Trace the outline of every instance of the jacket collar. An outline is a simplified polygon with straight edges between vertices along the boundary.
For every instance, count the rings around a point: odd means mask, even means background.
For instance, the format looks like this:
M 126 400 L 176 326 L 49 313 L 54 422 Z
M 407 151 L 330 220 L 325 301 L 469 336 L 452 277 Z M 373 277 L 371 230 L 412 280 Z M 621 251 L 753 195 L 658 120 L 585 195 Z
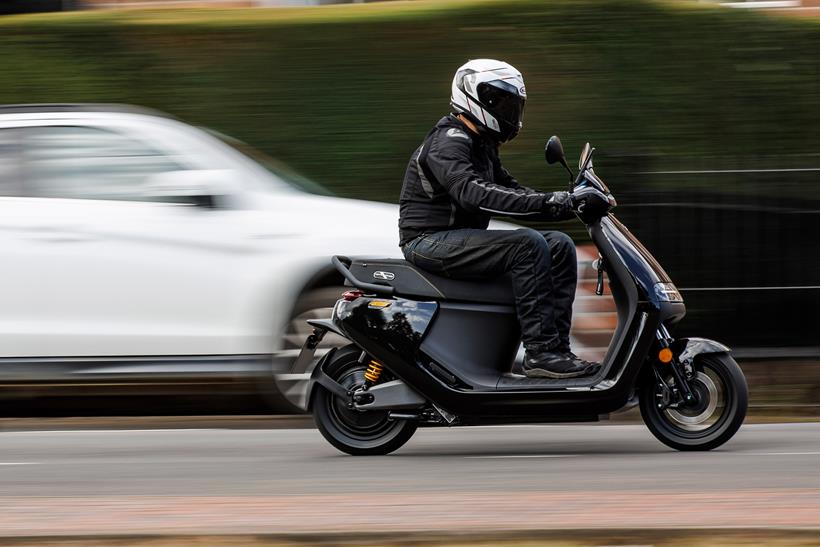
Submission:
M 483 147 L 489 148 L 497 150 L 498 146 L 498 143 L 481 132 L 477 133 L 471 129 L 462 121 L 458 118 L 458 114 L 452 113 L 441 120 L 441 123 L 446 127 L 455 127 L 470 135 L 473 141 L 479 144 Z

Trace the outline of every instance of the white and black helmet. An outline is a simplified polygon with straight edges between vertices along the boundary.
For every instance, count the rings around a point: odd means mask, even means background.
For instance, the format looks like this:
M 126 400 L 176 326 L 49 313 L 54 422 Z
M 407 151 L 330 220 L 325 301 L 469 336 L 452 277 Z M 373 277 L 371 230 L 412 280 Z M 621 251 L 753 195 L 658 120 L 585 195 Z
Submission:
M 526 96 L 526 91 L 521 73 L 508 63 L 491 59 L 476 59 L 468 62 L 458 69 L 452 82 L 451 103 L 453 108 L 469 117 L 471 121 L 486 129 L 495 138 L 501 142 L 509 141 L 517 135 L 522 127 L 523 113 Z

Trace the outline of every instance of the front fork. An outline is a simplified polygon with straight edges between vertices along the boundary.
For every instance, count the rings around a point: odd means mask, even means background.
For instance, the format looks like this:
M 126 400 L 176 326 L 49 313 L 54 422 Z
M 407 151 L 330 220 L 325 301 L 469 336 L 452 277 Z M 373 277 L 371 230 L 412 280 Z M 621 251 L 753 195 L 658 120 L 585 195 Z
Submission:
M 691 362 L 681 363 L 677 356 L 672 351 L 670 347 L 674 340 L 663 323 L 662 323 L 656 333 L 659 349 L 653 360 L 653 372 L 658 389 L 657 394 L 658 399 L 657 403 L 658 409 L 675 408 L 682 405 L 694 405 L 697 401 L 697 395 L 692 389 L 689 382 L 695 378 L 695 372 Z M 667 375 L 663 373 L 668 369 L 672 373 L 673 381 L 671 385 L 663 378 Z

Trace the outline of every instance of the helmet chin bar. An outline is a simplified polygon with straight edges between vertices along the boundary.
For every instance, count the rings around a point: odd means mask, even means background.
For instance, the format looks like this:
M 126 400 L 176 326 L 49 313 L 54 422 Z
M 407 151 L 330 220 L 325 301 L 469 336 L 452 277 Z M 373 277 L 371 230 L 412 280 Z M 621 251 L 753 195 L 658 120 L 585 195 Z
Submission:
M 499 142 L 503 143 L 508 142 L 514 139 L 520 132 L 521 124 L 514 124 L 507 122 L 502 122 L 501 129 L 498 133 L 498 138 Z

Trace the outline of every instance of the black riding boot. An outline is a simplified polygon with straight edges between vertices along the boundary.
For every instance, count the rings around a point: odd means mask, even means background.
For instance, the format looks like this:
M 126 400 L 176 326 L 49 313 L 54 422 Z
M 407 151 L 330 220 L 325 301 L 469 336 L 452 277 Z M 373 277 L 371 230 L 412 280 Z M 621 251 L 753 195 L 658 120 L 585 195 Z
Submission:
M 582 360 L 570 351 L 564 351 L 559 348 L 546 349 L 544 346 L 533 345 L 527 346 L 522 371 L 527 377 L 540 377 L 560 379 L 596 375 L 600 369 L 601 364 Z

